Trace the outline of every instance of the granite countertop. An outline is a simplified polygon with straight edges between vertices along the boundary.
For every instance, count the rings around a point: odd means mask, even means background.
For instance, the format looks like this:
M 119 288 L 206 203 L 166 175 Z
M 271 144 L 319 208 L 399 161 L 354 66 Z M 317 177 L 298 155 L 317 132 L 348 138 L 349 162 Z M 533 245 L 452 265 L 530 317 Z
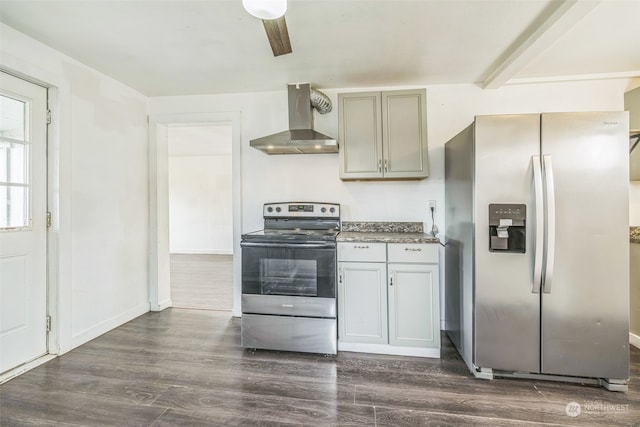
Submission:
M 640 244 L 640 226 L 631 226 L 630 229 L 630 242 Z
M 337 237 L 337 242 L 351 242 L 355 241 L 364 242 L 397 243 L 439 243 L 439 238 L 423 232 L 423 224 L 418 222 L 352 222 L 342 221 L 342 230 Z
M 438 238 L 426 233 L 400 233 L 378 232 L 340 232 L 337 237 L 337 242 L 369 242 L 392 243 L 438 243 L 439 239 Z

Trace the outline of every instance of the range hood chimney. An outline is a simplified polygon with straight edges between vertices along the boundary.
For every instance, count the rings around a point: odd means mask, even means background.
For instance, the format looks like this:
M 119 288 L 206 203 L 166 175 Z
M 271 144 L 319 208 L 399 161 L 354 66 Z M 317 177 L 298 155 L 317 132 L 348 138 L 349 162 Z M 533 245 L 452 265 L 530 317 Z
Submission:
M 323 114 L 331 111 L 331 102 L 325 94 L 310 88 L 310 84 L 288 84 L 289 130 L 275 134 L 255 139 L 250 141 L 250 146 L 268 154 L 301 154 L 338 153 L 338 144 L 336 140 L 313 129 L 313 106 L 317 109 L 319 113 Z

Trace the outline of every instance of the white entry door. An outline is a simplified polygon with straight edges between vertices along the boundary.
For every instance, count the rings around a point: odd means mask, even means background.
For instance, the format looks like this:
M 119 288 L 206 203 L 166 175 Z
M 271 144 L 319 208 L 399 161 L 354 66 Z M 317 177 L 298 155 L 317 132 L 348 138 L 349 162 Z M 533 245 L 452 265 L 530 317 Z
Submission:
M 46 152 L 47 116 L 47 89 L 4 73 L 0 73 L 0 374 L 47 353 L 47 275 L 47 237 L 46 233 L 47 187 L 47 156 Z

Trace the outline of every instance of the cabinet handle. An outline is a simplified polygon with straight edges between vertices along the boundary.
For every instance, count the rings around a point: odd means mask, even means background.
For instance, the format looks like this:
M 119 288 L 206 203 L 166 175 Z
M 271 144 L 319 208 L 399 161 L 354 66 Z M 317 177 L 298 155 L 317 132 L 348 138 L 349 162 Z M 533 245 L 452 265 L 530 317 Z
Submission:
M 393 276 L 391 276 L 390 279 L 390 286 L 393 286 Z
M 385 173 L 388 172 L 388 167 L 389 163 L 386 158 L 384 161 L 384 171 Z
M 340 273 L 339 276 L 339 283 L 342 283 L 342 273 Z
M 406 251 L 420 252 L 423 250 L 420 248 L 412 248 L 406 247 L 405 250 Z
M 368 245 L 362 246 L 358 245 L 354 245 L 354 248 L 357 249 L 368 249 L 369 247 Z
M 378 163 L 378 171 L 381 172 L 382 172 L 382 160 L 379 160 Z

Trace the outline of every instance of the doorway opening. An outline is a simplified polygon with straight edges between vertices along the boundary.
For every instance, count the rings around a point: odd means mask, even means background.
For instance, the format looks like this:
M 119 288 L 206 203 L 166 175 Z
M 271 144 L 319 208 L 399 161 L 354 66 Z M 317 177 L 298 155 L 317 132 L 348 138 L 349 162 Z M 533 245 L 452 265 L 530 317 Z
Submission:
M 232 298 L 231 315 L 237 317 L 241 316 L 241 259 L 240 255 L 241 213 L 241 132 L 240 112 L 225 112 L 221 113 L 172 113 L 151 115 L 149 119 L 149 178 L 150 192 L 149 291 L 150 310 L 160 311 L 173 306 L 171 291 L 170 220 L 169 181 L 169 134 L 182 127 L 202 128 L 223 127 L 225 132 L 231 132 L 230 142 L 231 146 L 231 174 L 226 174 L 231 181 L 231 200 L 230 205 L 232 221 L 232 233 L 231 254 L 221 253 L 208 255 L 231 255 L 232 270 L 231 274 L 232 288 Z M 190 180 L 192 186 L 203 185 L 203 178 Z M 181 215 L 173 213 L 174 222 Z M 177 245 L 176 237 L 172 236 L 173 242 Z M 204 193 L 207 189 L 199 189 L 200 193 Z M 200 230 L 204 230 L 206 226 L 201 224 Z M 187 220 L 195 223 L 194 219 Z M 207 231 L 200 234 L 206 235 Z
M 173 307 L 178 308 L 231 311 L 233 306 L 233 215 L 232 192 L 232 126 L 228 124 L 205 123 L 201 124 L 174 124 L 168 128 L 168 190 L 169 212 L 170 292 Z

